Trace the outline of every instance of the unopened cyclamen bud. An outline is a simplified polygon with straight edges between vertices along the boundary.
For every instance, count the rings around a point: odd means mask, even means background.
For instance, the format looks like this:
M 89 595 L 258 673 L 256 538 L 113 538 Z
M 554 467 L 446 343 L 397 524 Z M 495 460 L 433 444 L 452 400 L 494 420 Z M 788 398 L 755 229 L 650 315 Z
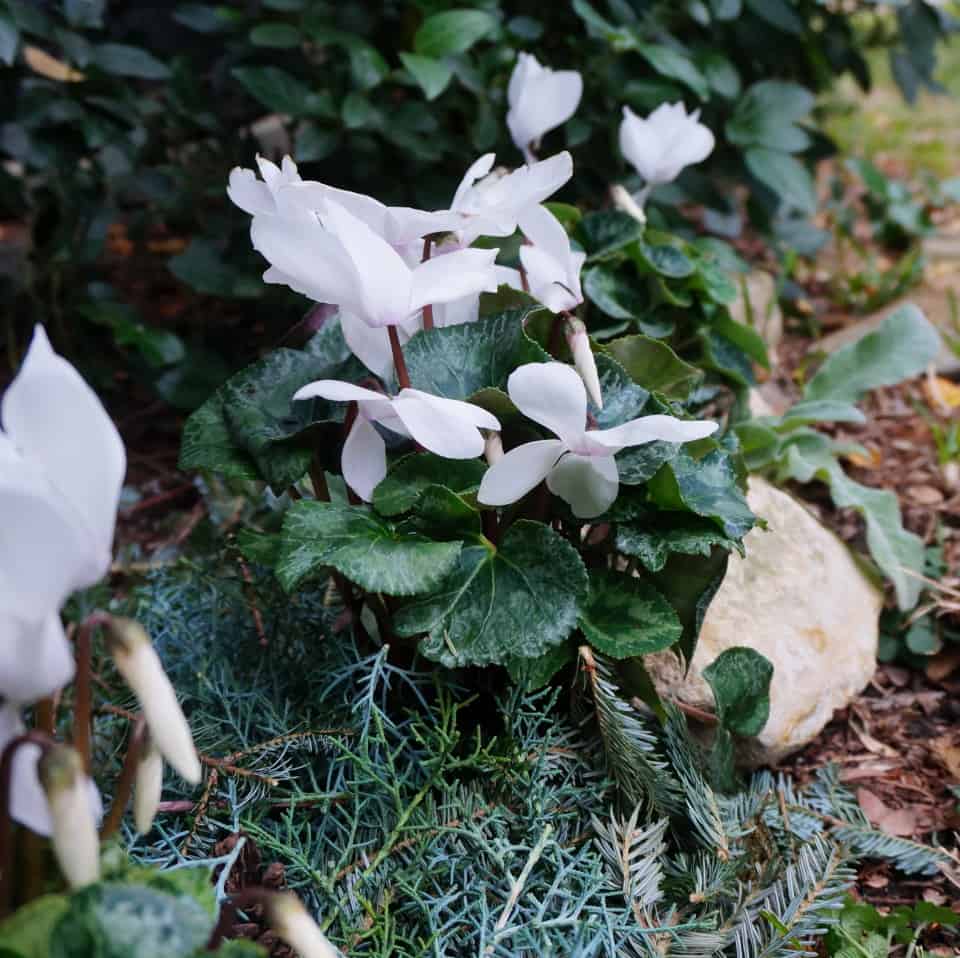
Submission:
M 489 432 L 486 437 L 484 447 L 484 455 L 488 466 L 493 466 L 504 456 L 504 452 L 501 438 L 499 432 Z
M 631 216 L 644 226 L 647 221 L 645 212 L 626 188 L 619 184 L 615 184 L 610 186 L 610 196 L 615 208 Z
M 91 811 L 88 781 L 80 754 L 69 746 L 57 744 L 47 750 L 38 762 L 38 776 L 47 798 L 52 825 L 51 834 L 52 846 L 62 874 L 71 888 L 78 888 L 99 881 L 99 839 L 96 822 Z
M 148 731 L 158 751 L 181 776 L 192 785 L 201 781 L 201 768 L 190 730 L 171 683 L 165 672 L 148 635 L 140 624 L 131 619 L 112 617 L 107 633 L 108 647 L 119 671 L 136 696 L 142 709 Z
M 566 337 L 573 356 L 575 367 L 583 381 L 590 399 L 598 408 L 602 409 L 603 403 L 596 363 L 585 326 L 580 320 L 573 318 L 568 318 L 566 322 Z
M 140 834 L 147 834 L 150 830 L 161 800 L 163 775 L 163 758 L 147 731 L 144 737 L 137 763 L 134 785 L 133 809 L 135 826 Z
M 332 945 L 313 920 L 300 900 L 295 894 L 286 892 L 272 895 L 265 902 L 266 915 L 272 931 L 303 958 L 342 958 L 340 952 Z

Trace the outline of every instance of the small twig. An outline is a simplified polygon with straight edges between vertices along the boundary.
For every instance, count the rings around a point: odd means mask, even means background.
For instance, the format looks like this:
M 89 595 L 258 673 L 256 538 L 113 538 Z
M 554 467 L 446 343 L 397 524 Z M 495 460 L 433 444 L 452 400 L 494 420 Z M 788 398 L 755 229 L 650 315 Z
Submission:
M 243 558 L 238 556 L 238 562 L 245 585 L 245 591 L 248 607 L 252 617 L 260 646 L 266 648 L 268 643 L 262 615 L 255 601 L 254 588 L 254 581 L 249 568 Z
M 178 498 L 187 492 L 197 488 L 191 483 L 183 483 L 173 489 L 141 500 L 120 513 L 120 519 L 129 520 L 139 513 L 167 503 Z

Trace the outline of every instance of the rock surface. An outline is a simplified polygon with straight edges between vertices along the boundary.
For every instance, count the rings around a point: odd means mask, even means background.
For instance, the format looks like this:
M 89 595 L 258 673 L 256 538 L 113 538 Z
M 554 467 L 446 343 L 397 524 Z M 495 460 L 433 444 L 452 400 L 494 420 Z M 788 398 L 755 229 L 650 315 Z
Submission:
M 758 739 L 743 742 L 740 759 L 749 765 L 772 764 L 811 741 L 830 719 L 834 711 L 845 706 L 867 684 L 875 671 L 878 638 L 878 619 L 882 604 L 882 594 L 865 576 L 846 547 L 792 497 L 757 477 L 751 477 L 748 498 L 752 510 L 768 522 L 768 530 L 755 529 L 745 538 L 746 558 L 732 554 L 726 578 L 708 611 L 690 670 L 686 676 L 672 652 L 647 656 L 645 662 L 661 694 L 713 712 L 713 695 L 701 672 L 721 653 L 732 646 L 748 646 L 765 655 L 773 665 L 770 718 Z

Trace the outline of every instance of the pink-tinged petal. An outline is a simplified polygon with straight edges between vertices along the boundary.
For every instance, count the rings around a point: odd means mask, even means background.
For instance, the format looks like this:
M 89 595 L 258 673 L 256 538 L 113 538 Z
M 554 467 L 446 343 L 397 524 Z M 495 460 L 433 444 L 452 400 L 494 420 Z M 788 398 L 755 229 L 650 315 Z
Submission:
M 484 291 L 493 292 L 497 290 L 497 280 L 493 265 L 499 251 L 470 248 L 435 257 L 417 266 L 412 273 L 412 288 L 410 296 L 411 310 L 418 310 L 426 305 L 449 302 L 466 296 Z
M 484 474 L 478 494 L 478 501 L 484 505 L 500 506 L 507 505 L 517 501 L 537 486 L 552 470 L 565 449 L 564 443 L 557 439 L 530 442 L 516 447 L 499 458 Z
M 341 465 L 344 479 L 353 491 L 365 502 L 370 502 L 375 488 L 387 474 L 386 449 L 384 441 L 372 424 L 362 416 L 357 416 L 343 447 Z
M 509 377 L 507 387 L 511 399 L 524 415 L 550 430 L 566 441 L 575 441 L 584 435 L 587 405 L 586 393 L 581 379 L 573 368 L 558 362 L 527 364 L 519 367 Z
M 571 286 L 579 286 L 578 280 L 571 280 L 563 264 L 558 262 L 542 250 L 532 246 L 522 246 L 519 253 L 522 264 L 526 272 L 531 295 L 552 312 L 558 313 L 572 310 L 582 302 L 582 298 L 578 298 Z
M 292 396 L 293 400 L 304 400 L 318 397 L 337 402 L 364 401 L 383 403 L 390 403 L 390 398 L 373 390 L 336 380 L 317 380 L 302 387 Z
M 477 427 L 464 412 L 456 407 L 468 405 L 462 402 L 452 406 L 453 401 L 430 396 L 430 402 L 416 390 L 403 390 L 398 398 L 393 401 L 393 409 L 415 441 L 429 451 L 445 458 L 458 459 L 470 459 L 483 455 L 484 441 Z
M 66 638 L 58 612 L 53 610 L 40 620 L 23 620 L 5 611 L 0 618 L 0 699 L 10 703 L 29 704 L 54 694 L 72 679 L 75 668 L 73 648 Z
M 680 443 L 702 439 L 714 433 L 718 428 L 718 424 L 712 421 L 684 420 L 665 415 L 652 415 L 635 419 L 616 427 L 604 430 L 594 430 L 587 432 L 587 438 L 604 446 L 618 451 L 623 448 L 647 443 L 658 440 Z
M 433 406 L 439 415 L 444 415 L 458 417 L 466 424 L 476 427 L 494 431 L 498 431 L 501 427 L 496 417 L 481 407 L 468 402 L 441 397 L 412 388 L 402 389 L 397 398 L 401 399 L 413 397 Z
M 550 491 L 568 503 L 575 516 L 586 519 L 597 517 L 607 511 L 617 497 L 619 485 L 617 466 L 613 456 L 582 456 L 571 453 L 562 458 L 547 477 L 547 485 Z
M 404 320 L 419 307 L 410 305 L 411 295 L 411 270 L 392 246 L 365 223 L 334 202 L 327 201 L 321 211 L 324 225 L 342 244 L 361 279 L 363 294 L 363 316 L 372 325 L 392 325 Z
M 393 374 L 393 357 L 387 327 L 371 327 L 358 314 L 345 310 L 340 310 L 341 328 L 346 342 L 352 353 L 372 372 L 381 379 L 386 379 Z M 398 327 L 398 334 L 402 345 L 409 337 L 405 331 L 401 332 L 402 327 Z
M 273 267 L 287 277 L 292 289 L 318 302 L 332 303 L 356 311 L 362 308 L 362 288 L 357 270 L 339 242 L 311 215 L 297 218 L 274 216 L 256 216 L 251 224 L 251 238 L 254 248 L 264 256 Z M 286 187 L 280 192 L 284 195 L 295 187 Z
M 479 306 L 480 294 L 476 293 L 445 303 L 433 304 L 433 311 L 434 327 L 441 328 L 475 322 L 479 319 Z
M 482 156 L 469 167 L 457 189 L 451 204 L 451 210 L 460 211 L 468 194 L 476 181 L 488 175 L 492 171 L 495 160 L 495 153 L 489 153 Z
M 269 187 L 257 178 L 253 170 L 236 167 L 230 172 L 227 190 L 228 197 L 238 208 L 251 215 L 273 215 L 276 211 L 276 205 Z
M 89 570 L 89 585 L 98 580 L 109 564 L 118 502 L 126 467 L 125 449 L 117 429 L 96 395 L 72 365 L 54 352 L 42 327 L 38 325 L 23 365 L 4 395 L 1 405 L 3 428 L 25 458 L 43 468 L 50 482 L 80 517 L 99 557 L 96 568 Z

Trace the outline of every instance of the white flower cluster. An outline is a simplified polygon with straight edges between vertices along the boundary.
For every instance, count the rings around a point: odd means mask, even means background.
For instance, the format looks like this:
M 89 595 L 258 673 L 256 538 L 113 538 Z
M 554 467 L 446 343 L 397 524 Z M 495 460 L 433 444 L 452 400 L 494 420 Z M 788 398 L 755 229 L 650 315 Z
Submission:
M 562 315 L 577 374 L 560 363 L 531 364 L 514 372 L 509 381 L 510 397 L 525 415 L 555 432 L 559 438 L 514 448 L 488 473 L 478 497 L 484 505 L 504 505 L 518 499 L 543 480 L 583 518 L 598 516 L 612 504 L 619 484 L 613 455 L 624 447 L 661 439 L 688 441 L 714 431 L 713 423 L 688 423 L 664 416 L 645 417 L 610 430 L 586 430 L 586 394 L 599 409 L 604 405 L 595 361 L 585 328 L 570 312 L 583 302 L 580 275 L 586 254 L 572 248 L 566 230 L 543 203 L 571 178 L 574 166 L 567 151 L 537 162 L 534 153 L 543 135 L 572 117 L 582 96 L 582 79 L 577 71 L 552 71 L 528 54 L 521 54 L 509 82 L 507 126 L 528 163 L 511 172 L 494 169 L 495 154 L 483 155 L 467 170 L 447 209 L 432 211 L 387 206 L 369 196 L 302 179 L 293 160 L 285 156 L 280 166 L 258 156 L 260 178 L 250 169 L 233 169 L 227 191 L 232 201 L 251 216 L 251 242 L 270 264 L 263 280 L 283 284 L 317 302 L 337 305 L 347 346 L 376 375 L 386 380 L 395 369 L 400 389 L 395 397 L 345 382 L 322 380 L 302 387 L 293 398 L 353 402 L 355 412 L 342 453 L 342 472 L 350 488 L 366 502 L 387 472 L 386 446 L 380 428 L 414 440 L 422 448 L 449 459 L 475 458 L 483 452 L 486 435 L 500 431 L 498 419 L 482 408 L 409 387 L 401 347 L 420 329 L 476 321 L 481 292 L 493 292 L 502 284 L 525 289 L 551 312 Z M 704 159 L 713 147 L 713 135 L 679 104 L 663 105 L 644 121 L 625 108 L 621 134 L 621 150 L 646 181 L 645 190 L 674 178 L 685 165 Z M 478 237 L 509 237 L 519 229 L 523 235 L 519 271 L 495 264 L 500 250 L 470 246 Z

